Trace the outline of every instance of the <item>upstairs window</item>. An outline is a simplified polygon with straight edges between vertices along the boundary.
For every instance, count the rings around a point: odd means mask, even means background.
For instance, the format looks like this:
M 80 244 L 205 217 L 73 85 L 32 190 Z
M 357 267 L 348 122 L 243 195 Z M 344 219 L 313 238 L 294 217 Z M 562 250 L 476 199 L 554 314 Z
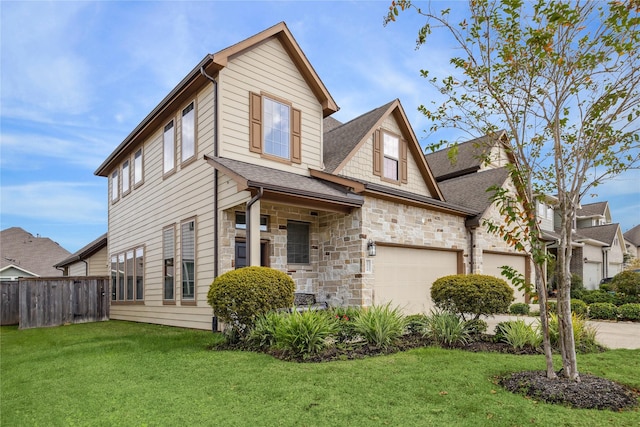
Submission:
M 392 135 L 383 132 L 383 177 L 397 182 L 399 174 L 399 139 Z
M 127 160 L 123 163 L 122 168 L 122 190 L 123 196 L 129 193 L 130 189 L 130 171 L 129 160 Z
M 408 183 L 407 160 L 407 142 L 399 137 L 399 136 L 389 132 L 380 130 L 375 130 L 373 137 L 373 174 L 380 177 L 384 181 L 395 183 Z
M 111 178 L 111 198 L 112 202 L 118 201 L 119 197 L 119 172 L 120 171 L 116 170 L 112 173 Z
M 294 163 L 301 163 L 301 110 L 295 109 L 288 102 L 259 94 L 250 93 L 250 151 Z
M 196 142 L 195 141 L 195 111 L 194 107 L 195 103 L 193 100 L 182 112 L 181 145 L 181 162 L 183 163 L 187 161 L 195 159 Z
M 134 185 L 136 187 L 142 183 L 143 179 L 143 152 L 142 147 L 135 152 L 134 156 L 133 169 L 133 173 Z
M 170 173 L 175 170 L 175 146 L 174 123 L 172 119 L 164 128 L 163 141 L 163 171 L 165 175 Z

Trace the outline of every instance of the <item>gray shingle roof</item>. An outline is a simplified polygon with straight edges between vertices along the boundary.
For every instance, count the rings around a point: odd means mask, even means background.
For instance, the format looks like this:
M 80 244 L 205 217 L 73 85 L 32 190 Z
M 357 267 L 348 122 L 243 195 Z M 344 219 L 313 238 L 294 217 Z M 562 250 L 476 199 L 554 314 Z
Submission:
M 636 226 L 632 228 L 624 233 L 624 238 L 632 243 L 637 246 L 640 246 L 640 225 L 636 225 Z
M 324 155 L 323 159 L 326 172 L 333 173 L 340 164 L 353 150 L 362 139 L 370 132 L 377 121 L 384 115 L 395 100 L 360 116 L 346 123 L 332 129 L 324 133 Z
M 342 125 L 343 123 L 330 116 L 323 119 L 323 127 L 324 133 L 328 132 Z
M 48 238 L 35 236 L 21 228 L 17 227 L 11 227 L 0 232 L 0 268 L 13 265 L 43 277 L 62 276 L 62 271 L 55 269 L 54 264 L 60 260 L 70 255 L 70 252 L 63 248 L 57 243 Z
M 477 221 L 491 204 L 490 198 L 491 193 L 486 191 L 492 186 L 502 186 L 509 175 L 507 168 L 503 168 L 491 169 L 450 179 L 439 183 L 439 186 L 447 201 L 453 203 L 464 206 L 472 210 L 478 214 L 476 218 Z
M 107 246 L 107 233 L 105 233 L 99 237 L 74 253 L 70 256 L 59 262 L 54 267 L 63 267 L 71 264 L 79 260 L 89 257 L 103 248 Z
M 428 164 L 434 176 L 438 182 L 459 176 L 479 170 L 483 162 L 483 158 L 487 155 L 489 150 L 497 143 L 497 134 L 483 136 L 463 143 L 457 144 L 458 153 L 454 163 L 448 158 L 448 154 L 451 148 L 447 148 L 431 153 L 425 155 Z
M 609 224 L 597 226 L 581 228 L 576 232 L 579 241 L 581 237 L 599 241 L 611 246 L 619 228 L 619 224 L 615 223 L 613 224 Z
M 292 195 L 301 195 L 316 198 L 330 202 L 339 202 L 353 206 L 361 206 L 365 200 L 361 197 L 338 185 L 325 182 L 315 178 L 275 169 L 226 158 L 207 156 L 213 163 L 223 167 L 243 178 L 250 187 L 262 187 L 266 190 Z
M 580 209 L 576 209 L 576 217 L 586 217 L 600 215 L 604 216 L 608 202 L 604 202 L 599 202 L 588 204 L 583 204 Z

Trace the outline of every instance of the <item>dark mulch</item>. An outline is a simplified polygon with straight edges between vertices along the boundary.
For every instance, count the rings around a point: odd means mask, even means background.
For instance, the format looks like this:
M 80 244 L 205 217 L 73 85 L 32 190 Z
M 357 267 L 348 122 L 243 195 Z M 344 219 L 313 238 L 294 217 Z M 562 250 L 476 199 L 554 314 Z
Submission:
M 548 403 L 562 404 L 577 408 L 588 409 L 606 409 L 617 411 L 638 407 L 638 398 L 640 394 L 637 390 L 633 390 L 607 379 L 581 373 L 579 382 L 560 377 L 553 379 L 548 379 L 545 371 L 526 371 L 524 372 L 517 372 L 500 379 L 498 383 L 511 392 L 523 394 L 534 399 L 538 399 Z

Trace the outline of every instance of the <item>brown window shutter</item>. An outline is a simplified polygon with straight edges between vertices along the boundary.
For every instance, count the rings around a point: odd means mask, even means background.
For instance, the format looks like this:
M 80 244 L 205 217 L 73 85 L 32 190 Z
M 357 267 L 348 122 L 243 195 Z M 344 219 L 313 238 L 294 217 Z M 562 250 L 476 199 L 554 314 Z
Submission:
M 400 169 L 399 173 L 400 175 L 400 179 L 402 183 L 408 183 L 408 169 L 407 152 L 408 148 L 406 140 L 400 140 L 400 152 L 401 156 L 400 163 Z
M 251 92 L 250 97 L 249 110 L 250 108 L 250 128 L 249 132 L 250 146 L 250 152 L 262 153 L 262 95 Z
M 301 110 L 292 108 L 291 129 L 291 161 L 294 163 L 301 164 Z
M 380 130 L 375 130 L 373 136 L 373 174 L 377 176 L 382 176 L 382 159 L 381 138 L 381 134 Z

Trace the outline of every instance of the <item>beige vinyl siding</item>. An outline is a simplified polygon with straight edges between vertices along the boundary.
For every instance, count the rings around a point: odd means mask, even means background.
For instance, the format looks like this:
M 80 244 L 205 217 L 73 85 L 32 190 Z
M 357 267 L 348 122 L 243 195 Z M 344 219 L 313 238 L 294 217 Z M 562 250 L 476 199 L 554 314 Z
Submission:
M 110 275 L 107 258 L 107 248 L 106 247 L 84 260 L 88 263 L 88 267 L 82 260 L 69 265 L 69 272 L 68 276 L 105 276 Z M 87 272 L 87 267 L 88 269 L 88 275 Z
M 248 201 L 251 197 L 250 192 L 246 191 L 238 192 L 237 185 L 233 180 L 220 172 L 219 177 L 218 208 L 220 212 L 232 207 Z
M 214 170 L 201 156 L 205 153 L 213 153 L 213 90 L 209 84 L 197 94 L 196 107 L 197 149 L 198 159 L 183 169 L 178 161 L 176 173 L 163 180 L 163 151 L 162 140 L 163 128 L 158 128 L 154 134 L 144 142 L 144 185 L 133 189 L 129 196 L 109 206 L 109 220 L 108 253 L 112 255 L 145 245 L 144 304 L 128 305 L 111 304 L 111 319 L 131 320 L 204 329 L 210 329 L 212 311 L 206 302 L 206 294 L 213 277 L 214 256 L 213 252 Z M 177 224 L 189 218 L 196 218 L 196 254 L 196 296 L 197 306 L 182 306 L 179 292 L 176 296 L 176 306 L 163 306 L 162 245 L 162 229 L 168 225 Z M 180 245 L 176 246 L 176 259 L 180 261 Z M 181 277 L 180 265 L 176 262 L 176 276 Z M 178 106 L 175 111 L 176 118 L 181 113 L 183 106 Z M 176 240 L 180 243 L 179 225 L 176 229 Z M 180 128 L 175 134 L 180 138 Z
M 275 39 L 271 39 L 230 60 L 226 68 L 220 72 L 220 84 L 219 88 L 220 100 L 219 112 L 221 115 L 220 156 L 308 175 L 308 167 L 321 168 L 322 160 L 322 109 L 317 99 L 279 41 Z M 249 151 L 249 96 L 250 92 L 267 94 L 290 102 L 293 108 L 300 109 L 302 116 L 302 160 L 301 164 L 289 164 L 268 159 Z
M 355 155 L 351 158 L 339 173 L 346 176 L 364 180 L 418 194 L 428 196 L 432 196 L 421 174 L 415 159 L 410 150 L 407 150 L 407 174 L 408 180 L 406 184 L 394 184 L 383 180 L 378 176 L 373 175 L 373 134 L 371 134 Z M 402 135 L 401 131 L 394 117 L 390 115 L 383 121 L 383 128 L 396 135 Z

